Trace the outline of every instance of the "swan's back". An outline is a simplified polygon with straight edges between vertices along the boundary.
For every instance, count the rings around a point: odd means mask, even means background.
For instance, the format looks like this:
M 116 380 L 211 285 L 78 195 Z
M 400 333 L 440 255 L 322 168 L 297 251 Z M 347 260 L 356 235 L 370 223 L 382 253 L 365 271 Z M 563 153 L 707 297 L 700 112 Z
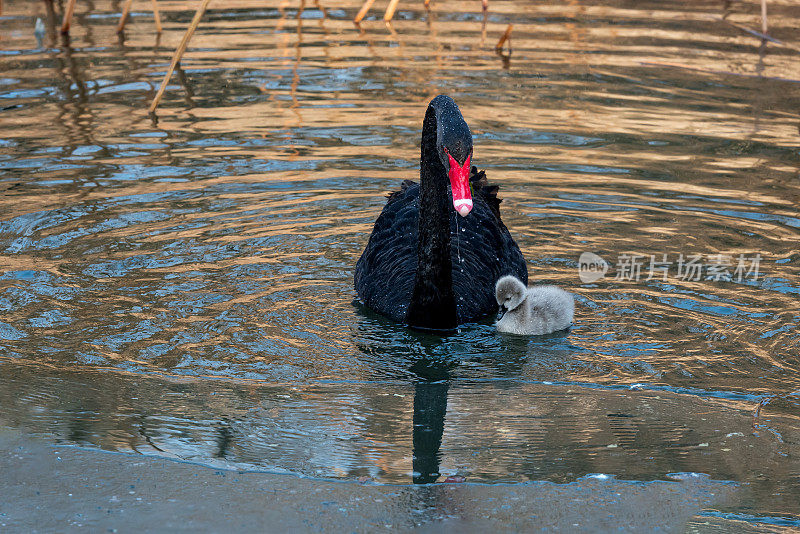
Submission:
M 496 280 L 503 275 L 512 274 L 527 284 L 527 267 L 521 252 L 499 217 L 499 201 L 496 196 L 497 186 L 486 186 L 485 175 L 474 170 L 474 202 L 472 212 L 466 217 L 462 217 L 454 210 L 449 210 L 451 263 L 453 287 L 459 323 L 470 322 L 498 311 L 494 293 Z M 400 191 L 391 194 L 386 205 L 376 221 L 367 246 L 356 266 L 355 285 L 359 297 L 365 305 L 398 322 L 404 322 L 410 302 L 416 276 L 420 185 L 406 180 Z

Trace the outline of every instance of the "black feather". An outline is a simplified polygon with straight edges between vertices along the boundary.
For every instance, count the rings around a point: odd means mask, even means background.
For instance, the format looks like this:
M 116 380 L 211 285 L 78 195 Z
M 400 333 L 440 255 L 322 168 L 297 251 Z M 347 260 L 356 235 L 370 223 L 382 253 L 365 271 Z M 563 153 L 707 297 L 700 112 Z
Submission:
M 365 250 L 355 267 L 355 285 L 358 295 L 367 306 L 397 321 L 419 328 L 449 330 L 462 323 L 472 321 L 497 312 L 497 305 L 494 294 L 495 282 L 503 275 L 512 274 L 527 284 L 526 262 L 500 217 L 498 187 L 489 184 L 484 172 L 472 166 L 469 178 L 473 209 L 464 217 L 454 210 L 451 180 L 460 180 L 457 170 L 451 177 L 450 165 L 464 165 L 472 153 L 472 138 L 468 127 L 454 101 L 445 95 L 438 95 L 429 105 L 423 121 L 420 166 L 420 184 L 404 181 L 399 191 L 390 194 L 385 207 L 377 219 Z
M 512 274 L 527 284 L 527 272 L 526 263 L 517 245 L 500 219 L 498 192 L 498 186 L 488 184 L 484 171 L 471 173 L 479 178 L 470 182 L 481 187 L 473 197 L 473 211 L 466 217 L 461 217 L 454 209 L 450 210 L 450 240 L 453 286 L 460 323 L 469 322 L 497 312 L 497 305 L 494 294 L 494 285 L 502 275 Z M 356 265 L 355 284 L 359 297 L 365 305 L 398 322 L 404 322 L 414 286 L 417 263 L 419 184 L 406 180 L 399 191 L 390 194 L 386 205 L 376 221 L 366 249 Z

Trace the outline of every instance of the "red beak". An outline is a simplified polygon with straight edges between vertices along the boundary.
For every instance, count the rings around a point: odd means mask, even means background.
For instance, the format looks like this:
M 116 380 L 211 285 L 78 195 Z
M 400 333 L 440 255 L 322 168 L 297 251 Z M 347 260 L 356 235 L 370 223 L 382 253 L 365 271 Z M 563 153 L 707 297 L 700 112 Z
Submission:
M 463 217 L 467 216 L 473 208 L 473 202 L 471 196 L 469 182 L 471 155 L 467 157 L 463 166 L 459 165 L 455 159 L 446 151 L 445 151 L 449 159 L 449 176 L 453 198 L 453 204 L 456 211 Z

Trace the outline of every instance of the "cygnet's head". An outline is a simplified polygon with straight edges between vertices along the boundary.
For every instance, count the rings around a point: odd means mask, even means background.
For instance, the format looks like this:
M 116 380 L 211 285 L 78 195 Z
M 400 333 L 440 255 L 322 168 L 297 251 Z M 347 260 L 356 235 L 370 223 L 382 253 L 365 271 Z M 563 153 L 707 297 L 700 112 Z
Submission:
M 507 275 L 500 278 L 496 283 L 495 294 L 497 302 L 503 312 L 515 309 L 523 302 L 525 298 L 526 286 L 520 280 L 511 275 Z

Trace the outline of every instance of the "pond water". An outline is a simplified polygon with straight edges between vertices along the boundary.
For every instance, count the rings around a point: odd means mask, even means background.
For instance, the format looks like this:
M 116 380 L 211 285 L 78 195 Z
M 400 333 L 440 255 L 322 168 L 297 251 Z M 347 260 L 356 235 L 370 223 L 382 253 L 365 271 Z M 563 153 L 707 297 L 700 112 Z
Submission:
M 0 389 L 0 424 L 83 446 L 174 457 L 204 464 L 350 480 L 366 476 L 382 483 L 430 482 L 461 475 L 469 482 L 571 481 L 594 472 L 643 482 L 690 472 L 740 484 L 748 497 L 734 505 L 704 513 L 776 528 L 800 526 L 800 211 L 800 56 L 797 38 L 800 10 L 792 1 L 770 1 L 770 34 L 785 43 L 765 44 L 735 25 L 761 29 L 758 2 L 491 1 L 485 18 L 477 1 L 401 3 L 393 25 L 386 27 L 375 9 L 359 28 L 352 23 L 359 2 L 284 2 L 273 8 L 252 0 L 233 0 L 208 11 L 153 121 L 145 112 L 191 15 L 179 1 L 160 1 L 165 31 L 157 40 L 148 2 L 137 3 L 123 38 L 114 33 L 121 1 L 79 2 L 70 40 L 61 37 L 47 3 L 7 0 L 0 15 Z M 352 285 L 352 272 L 387 193 L 418 173 L 420 128 L 427 102 L 439 92 L 454 96 L 474 134 L 474 162 L 501 186 L 503 217 L 529 263 L 531 283 L 555 283 L 576 294 L 576 323 L 568 334 L 536 339 L 496 334 L 490 318 L 444 338 L 409 331 L 359 306 Z M 585 251 L 601 256 L 609 269 L 598 281 L 579 276 L 579 258 Z M 494 43 L 512 22 L 511 55 L 494 53 Z M 37 16 L 45 22 L 45 34 L 33 35 Z

